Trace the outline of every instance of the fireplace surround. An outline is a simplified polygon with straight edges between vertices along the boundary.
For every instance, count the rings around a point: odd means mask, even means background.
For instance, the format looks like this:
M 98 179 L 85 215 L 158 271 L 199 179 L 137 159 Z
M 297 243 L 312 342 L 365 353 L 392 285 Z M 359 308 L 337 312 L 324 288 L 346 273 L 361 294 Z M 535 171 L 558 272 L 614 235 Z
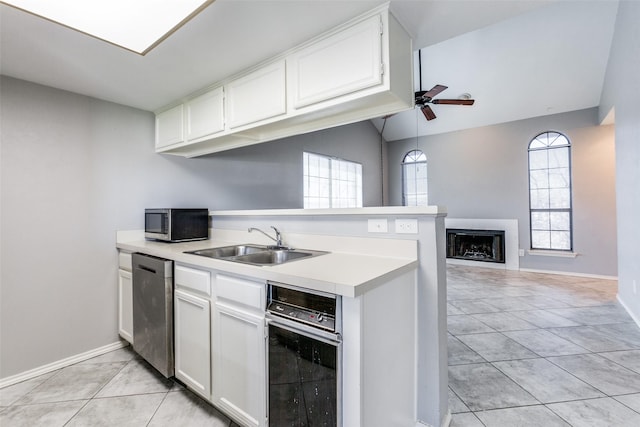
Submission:
M 497 263 L 463 259 L 449 258 L 445 258 L 447 264 L 474 266 L 497 269 L 516 270 L 520 270 L 520 256 L 525 255 L 520 253 L 519 242 L 519 228 L 517 219 L 491 219 L 469 218 L 457 218 L 447 217 L 445 220 L 445 229 L 461 229 L 484 230 L 505 230 L 505 263 Z M 446 233 L 444 233 L 443 249 L 446 256 Z

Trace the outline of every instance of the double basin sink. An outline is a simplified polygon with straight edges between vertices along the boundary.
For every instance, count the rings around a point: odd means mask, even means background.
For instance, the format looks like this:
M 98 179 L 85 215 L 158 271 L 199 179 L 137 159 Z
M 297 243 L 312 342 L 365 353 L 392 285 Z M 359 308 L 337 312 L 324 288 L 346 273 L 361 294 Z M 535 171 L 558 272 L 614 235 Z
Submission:
M 282 247 L 243 244 L 237 245 L 188 251 L 185 253 L 225 260 L 255 265 L 278 265 L 292 261 L 322 255 L 328 252 L 318 251 L 293 249 Z

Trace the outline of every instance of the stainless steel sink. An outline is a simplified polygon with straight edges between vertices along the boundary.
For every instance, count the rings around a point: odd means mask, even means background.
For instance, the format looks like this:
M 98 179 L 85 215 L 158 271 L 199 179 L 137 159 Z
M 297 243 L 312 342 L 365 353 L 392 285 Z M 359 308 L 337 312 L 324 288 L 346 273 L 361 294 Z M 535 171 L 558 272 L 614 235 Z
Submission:
M 277 265 L 296 260 L 322 255 L 328 253 L 322 251 L 302 250 L 254 245 L 236 245 L 225 247 L 204 249 L 184 252 L 187 253 L 212 258 L 244 263 L 255 265 Z
M 225 258 L 245 255 L 268 250 L 267 246 L 249 245 L 233 245 L 235 246 L 230 246 L 215 248 L 211 248 L 192 251 L 184 252 L 187 253 L 214 258 Z
M 297 259 L 313 256 L 313 252 L 307 252 L 292 250 L 269 250 L 267 251 L 254 253 L 247 255 L 236 257 L 234 261 L 265 265 L 274 264 L 280 264 Z

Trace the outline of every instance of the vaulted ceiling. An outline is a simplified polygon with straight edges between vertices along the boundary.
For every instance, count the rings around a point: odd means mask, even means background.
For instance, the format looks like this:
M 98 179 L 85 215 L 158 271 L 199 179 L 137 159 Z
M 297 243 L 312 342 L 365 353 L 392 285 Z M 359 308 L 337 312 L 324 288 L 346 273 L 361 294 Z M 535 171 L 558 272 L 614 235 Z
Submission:
M 394 140 L 425 134 L 437 133 L 598 106 L 617 10 L 617 0 L 574 1 L 554 0 L 459 0 L 391 0 L 391 8 L 413 37 L 415 49 L 422 48 L 422 80 L 424 90 L 441 83 L 450 87 L 439 96 L 451 99 L 468 92 L 477 100 L 473 107 L 434 105 L 438 119 L 426 122 L 418 110 L 410 110 L 388 118 L 384 133 L 385 140 Z M 217 0 L 146 55 L 141 56 L 0 3 L 0 72 L 5 75 L 151 111 L 286 50 L 384 2 L 377 0 Z M 374 124 L 380 128 L 383 120 L 374 120 Z

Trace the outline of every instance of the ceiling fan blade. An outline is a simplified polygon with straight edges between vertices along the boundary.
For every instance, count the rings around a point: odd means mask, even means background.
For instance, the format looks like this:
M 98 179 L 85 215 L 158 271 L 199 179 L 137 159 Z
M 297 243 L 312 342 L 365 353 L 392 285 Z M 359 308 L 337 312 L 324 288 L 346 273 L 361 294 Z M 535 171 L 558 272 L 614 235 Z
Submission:
M 432 120 L 436 118 L 436 116 L 432 109 L 427 105 L 423 107 L 422 106 L 421 110 L 423 114 L 428 121 Z
M 432 89 L 426 92 L 421 96 L 424 98 L 428 98 L 430 99 L 434 97 L 449 87 L 442 85 L 435 85 Z
M 433 104 L 454 105 L 473 105 L 475 100 L 471 99 L 437 99 L 430 102 Z

